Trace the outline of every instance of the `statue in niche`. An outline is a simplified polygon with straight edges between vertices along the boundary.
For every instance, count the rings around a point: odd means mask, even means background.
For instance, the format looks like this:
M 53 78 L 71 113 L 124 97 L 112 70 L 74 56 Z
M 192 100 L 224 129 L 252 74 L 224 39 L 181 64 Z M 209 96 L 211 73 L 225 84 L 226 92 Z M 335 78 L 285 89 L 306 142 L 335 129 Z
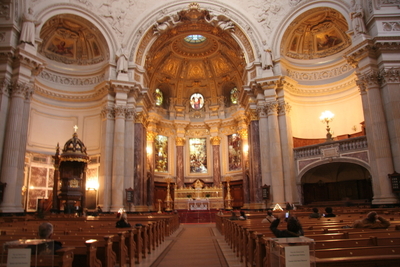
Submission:
M 364 13 L 362 8 L 359 3 L 355 0 L 352 0 L 351 2 L 352 8 L 351 6 L 351 11 L 350 15 L 354 32 L 355 35 L 364 34 L 368 33 L 367 32 L 364 22 L 363 17 L 364 19 Z
M 35 17 L 33 15 L 33 9 L 29 7 L 28 11 L 23 14 L 22 22 L 23 20 L 22 28 L 20 36 L 20 43 L 26 43 L 31 45 L 34 46 L 35 42 L 35 34 L 36 28 L 40 23 L 40 21 L 37 21 Z
M 172 28 L 181 23 L 180 18 L 178 14 L 171 14 L 173 15 L 169 15 L 157 20 L 153 27 L 154 34 L 161 34 L 171 28 Z
M 116 54 L 117 58 L 117 74 L 122 73 L 127 73 L 128 71 L 128 54 L 125 48 L 124 49 L 124 44 L 121 44 L 121 46 L 119 50 L 118 50 Z

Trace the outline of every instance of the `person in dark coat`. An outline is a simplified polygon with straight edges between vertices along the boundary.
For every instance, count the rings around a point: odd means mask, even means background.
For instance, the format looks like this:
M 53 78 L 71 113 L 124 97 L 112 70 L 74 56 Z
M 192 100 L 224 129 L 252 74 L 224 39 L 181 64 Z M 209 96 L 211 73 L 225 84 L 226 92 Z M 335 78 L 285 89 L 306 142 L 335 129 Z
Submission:
M 273 220 L 270 226 L 270 228 L 273 233 L 277 238 L 290 237 L 296 237 L 303 236 L 304 232 L 300 223 L 296 217 L 292 216 L 290 216 L 287 221 L 287 229 L 283 230 L 279 230 L 278 227 L 280 223 L 280 218 Z
M 130 223 L 128 222 L 127 215 L 126 213 L 122 213 L 120 216 L 119 220 L 116 223 L 116 227 L 119 228 L 126 228 L 131 227 Z

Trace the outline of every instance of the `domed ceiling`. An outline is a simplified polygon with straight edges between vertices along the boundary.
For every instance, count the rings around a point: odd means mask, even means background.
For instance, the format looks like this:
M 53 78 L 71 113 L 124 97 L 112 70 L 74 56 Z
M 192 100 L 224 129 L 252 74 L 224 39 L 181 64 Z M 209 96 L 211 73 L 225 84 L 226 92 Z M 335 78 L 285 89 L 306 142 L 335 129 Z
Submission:
M 316 8 L 304 13 L 293 21 L 286 31 L 283 38 L 286 42 L 282 43 L 281 50 L 282 55 L 284 55 L 289 58 L 298 59 L 313 59 L 322 58 L 333 55 L 343 50 L 351 45 L 351 41 L 350 36 L 346 33 L 348 30 L 348 25 L 345 18 L 338 12 L 330 8 Z
M 43 40 L 38 49 L 39 53 L 52 61 L 70 65 L 91 65 L 106 61 L 109 59 L 108 48 L 103 46 L 106 42 L 102 35 L 92 23 L 81 17 L 69 14 L 67 15 L 57 15 L 48 20 L 41 29 L 40 36 Z
M 194 93 L 199 93 L 215 104 L 221 96 L 227 97 L 231 89 L 242 85 L 242 77 L 244 72 L 245 62 L 242 51 L 231 35 L 234 30 L 234 26 L 231 22 L 229 27 L 225 24 L 221 28 L 221 23 L 226 23 L 226 19 L 222 18 L 215 19 L 216 23 L 212 23 L 214 16 L 209 11 L 195 8 L 179 12 L 174 20 L 177 25 L 169 28 L 163 24 L 164 19 L 158 20 L 154 30 L 158 37 L 147 54 L 146 67 L 149 80 L 150 88 L 153 92 L 157 87 L 163 92 L 165 99 L 174 98 L 182 104 Z

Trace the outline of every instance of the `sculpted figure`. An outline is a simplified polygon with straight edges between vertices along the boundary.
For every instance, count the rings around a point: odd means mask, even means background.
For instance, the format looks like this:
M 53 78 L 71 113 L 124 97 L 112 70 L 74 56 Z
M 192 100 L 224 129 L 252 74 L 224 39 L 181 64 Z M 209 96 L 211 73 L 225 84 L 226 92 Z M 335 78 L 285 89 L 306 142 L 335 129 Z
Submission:
M 117 60 L 117 74 L 120 73 L 127 73 L 128 71 L 128 54 L 125 48 L 124 49 L 124 44 L 121 44 L 121 46 L 117 53 L 116 52 Z
M 212 12 L 210 11 L 208 15 L 208 16 L 205 17 L 206 22 L 216 27 L 218 27 L 223 30 L 234 30 L 234 25 L 232 21 L 227 17 L 223 15 L 216 15 Z
M 366 34 L 367 32 L 363 19 L 364 15 L 362 7 L 355 1 L 357 0 L 352 0 L 351 3 L 352 4 L 350 16 L 352 20 L 352 24 L 354 32 L 355 35 L 362 34 Z
M 270 48 L 269 47 L 264 49 L 264 53 L 262 55 L 262 69 L 269 69 L 273 67 L 273 63 L 272 52 Z
M 154 25 L 154 34 L 160 34 L 177 25 L 181 22 L 178 14 L 172 14 L 174 15 L 169 15 L 162 18 L 158 20 L 157 21 Z
M 40 24 L 40 21 L 37 21 L 33 15 L 33 11 L 32 8 L 29 8 L 28 11 L 23 14 L 22 22 L 23 20 L 22 28 L 20 36 L 20 43 L 27 43 L 33 46 L 34 46 L 35 40 L 35 34 L 36 26 Z

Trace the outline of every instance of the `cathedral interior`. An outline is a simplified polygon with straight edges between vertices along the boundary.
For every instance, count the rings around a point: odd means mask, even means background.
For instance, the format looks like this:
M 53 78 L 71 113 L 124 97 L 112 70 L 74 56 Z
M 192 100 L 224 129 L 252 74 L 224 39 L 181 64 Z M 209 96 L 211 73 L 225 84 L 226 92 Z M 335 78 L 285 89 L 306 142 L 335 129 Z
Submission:
M 178 1 L 132 0 L 82 1 L 2 0 L 0 16 L 1 78 L 0 105 L 0 210 L 4 213 L 36 212 L 41 205 L 48 209 L 66 212 L 76 204 L 93 211 L 99 206 L 105 211 L 115 212 L 121 208 L 137 212 L 180 209 L 263 209 L 288 202 L 303 205 L 325 202 L 340 203 L 347 201 L 377 205 L 399 205 L 400 141 L 400 93 L 399 86 L 400 50 L 400 1 L 310 0 Z

